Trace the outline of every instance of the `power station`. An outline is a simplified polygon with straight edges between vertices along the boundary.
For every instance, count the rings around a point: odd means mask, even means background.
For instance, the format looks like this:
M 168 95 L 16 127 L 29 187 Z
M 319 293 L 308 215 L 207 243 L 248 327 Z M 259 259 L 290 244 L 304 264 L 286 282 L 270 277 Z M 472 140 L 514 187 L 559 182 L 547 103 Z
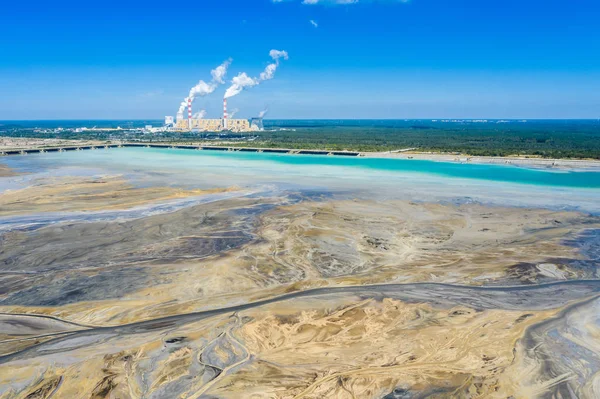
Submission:
M 254 118 L 250 120 L 246 119 L 229 119 L 227 109 L 227 99 L 223 98 L 223 117 L 219 119 L 194 118 L 192 112 L 192 103 L 191 99 L 187 99 L 188 117 L 186 120 L 183 116 L 183 112 L 177 114 L 177 118 L 174 120 L 173 116 L 165 116 L 165 127 L 175 131 L 190 132 L 190 131 L 207 132 L 219 132 L 223 131 L 240 132 L 246 132 L 259 131 L 263 130 L 263 126 L 262 117 Z
M 212 79 L 208 82 L 201 80 L 191 88 L 188 95 L 180 104 L 175 119 L 171 116 L 165 116 L 165 130 L 185 132 L 219 132 L 223 131 L 236 132 L 249 132 L 263 130 L 263 118 L 266 111 L 261 112 L 257 118 L 247 119 L 234 119 L 229 117 L 227 109 L 227 99 L 236 96 L 245 90 L 258 85 L 265 81 L 271 80 L 280 64 L 280 59 L 288 60 L 288 55 L 286 51 L 273 49 L 268 53 L 272 60 L 257 77 L 250 77 L 246 72 L 241 72 L 231 79 L 231 84 L 225 92 L 223 102 L 223 115 L 221 119 L 204 119 L 205 110 L 195 115 L 191 112 L 194 99 L 209 95 L 215 91 L 218 86 L 225 83 L 224 78 L 232 61 L 230 58 L 211 71 Z M 186 106 L 188 110 L 187 121 L 184 117 Z M 232 117 L 237 110 L 231 113 Z

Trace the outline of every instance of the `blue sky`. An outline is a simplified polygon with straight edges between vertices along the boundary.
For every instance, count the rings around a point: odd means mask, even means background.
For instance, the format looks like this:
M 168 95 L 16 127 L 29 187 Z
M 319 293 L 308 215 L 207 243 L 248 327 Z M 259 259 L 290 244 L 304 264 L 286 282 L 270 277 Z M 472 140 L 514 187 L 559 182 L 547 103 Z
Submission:
M 0 119 L 135 119 L 139 118 L 156 119 L 175 114 L 179 103 L 199 79 L 210 80 L 210 70 L 231 56 L 233 60 L 227 79 L 242 71 L 256 77 L 269 62 L 270 49 L 287 50 L 290 60 L 282 61 L 274 79 L 252 88 L 231 99 L 228 108 L 240 108 L 239 116 L 251 117 L 267 106 L 272 118 L 600 118 L 600 2 L 596 0 L 507 0 L 501 1 L 479 0 L 359 0 L 354 5 L 342 0 L 292 0 L 234 0 L 173 2 L 131 1 L 66 2 L 34 0 L 4 3 L 0 28 Z M 226 83 L 211 95 L 195 101 L 194 109 L 206 108 L 209 117 L 218 117 Z

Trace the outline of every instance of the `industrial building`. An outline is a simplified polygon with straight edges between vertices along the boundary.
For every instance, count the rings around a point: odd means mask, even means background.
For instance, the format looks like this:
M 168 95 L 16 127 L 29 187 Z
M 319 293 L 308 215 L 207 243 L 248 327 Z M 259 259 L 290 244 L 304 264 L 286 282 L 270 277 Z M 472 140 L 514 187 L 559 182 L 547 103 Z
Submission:
M 178 130 L 187 131 L 193 130 L 209 132 L 215 132 L 227 130 L 234 132 L 246 132 L 253 131 L 251 128 L 250 121 L 246 119 L 234 119 L 228 120 L 227 127 L 226 129 L 222 119 L 182 119 L 177 121 L 173 127 Z
M 224 99 L 223 106 L 223 118 L 219 119 L 192 118 L 192 104 L 190 99 L 188 99 L 188 119 L 183 118 L 183 114 L 178 114 L 176 120 L 171 116 L 165 117 L 165 127 L 180 131 L 218 132 L 222 131 L 241 132 L 247 132 L 263 130 L 262 118 L 253 118 L 251 121 L 247 119 L 229 119 L 227 112 L 227 99 Z

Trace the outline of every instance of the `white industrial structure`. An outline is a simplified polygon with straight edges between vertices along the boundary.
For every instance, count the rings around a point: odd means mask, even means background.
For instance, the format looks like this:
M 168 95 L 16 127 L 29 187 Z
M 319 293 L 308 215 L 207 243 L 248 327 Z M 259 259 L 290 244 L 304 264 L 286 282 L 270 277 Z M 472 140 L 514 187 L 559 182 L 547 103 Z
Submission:
M 221 131 L 242 132 L 258 131 L 263 130 L 262 118 L 253 118 L 251 121 L 247 119 L 230 119 L 227 110 L 227 99 L 223 98 L 223 117 L 220 119 L 215 119 L 193 118 L 192 113 L 192 100 L 188 98 L 187 100 L 188 116 L 187 120 L 183 118 L 183 113 L 178 113 L 176 120 L 171 116 L 165 116 L 165 127 L 180 131 L 194 131 L 217 132 Z

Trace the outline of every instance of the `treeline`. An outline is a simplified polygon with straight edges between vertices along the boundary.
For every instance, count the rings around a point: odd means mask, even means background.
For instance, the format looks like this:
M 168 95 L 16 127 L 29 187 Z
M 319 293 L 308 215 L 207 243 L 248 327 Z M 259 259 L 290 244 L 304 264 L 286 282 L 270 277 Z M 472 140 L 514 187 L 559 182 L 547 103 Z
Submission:
M 421 151 L 444 152 L 453 152 L 479 156 L 495 156 L 528 155 L 550 158 L 587 158 L 600 159 L 600 128 L 592 124 L 584 126 L 553 126 L 552 130 L 543 126 L 531 127 L 523 125 L 509 128 L 466 126 L 442 128 L 436 126 L 414 127 L 363 127 L 359 126 L 309 127 L 298 127 L 293 130 L 279 130 L 259 132 L 259 139 L 246 145 L 292 148 L 368 151 L 387 151 L 408 148 L 417 148 Z
M 476 156 L 496 156 L 527 155 L 551 158 L 585 158 L 600 159 L 600 124 L 596 121 L 536 121 L 525 123 L 439 123 L 424 121 L 322 121 L 270 121 L 266 131 L 252 133 L 253 141 L 233 140 L 234 146 L 269 147 L 363 151 L 387 151 L 408 148 L 416 148 L 421 151 L 460 153 Z M 157 141 L 200 141 L 208 138 L 219 140 L 221 136 L 214 134 L 190 134 L 170 133 L 159 136 L 126 135 L 119 131 L 103 132 L 88 132 L 36 133 L 31 129 L 11 129 L 0 134 L 15 137 L 26 137 L 97 140 L 136 139 Z

